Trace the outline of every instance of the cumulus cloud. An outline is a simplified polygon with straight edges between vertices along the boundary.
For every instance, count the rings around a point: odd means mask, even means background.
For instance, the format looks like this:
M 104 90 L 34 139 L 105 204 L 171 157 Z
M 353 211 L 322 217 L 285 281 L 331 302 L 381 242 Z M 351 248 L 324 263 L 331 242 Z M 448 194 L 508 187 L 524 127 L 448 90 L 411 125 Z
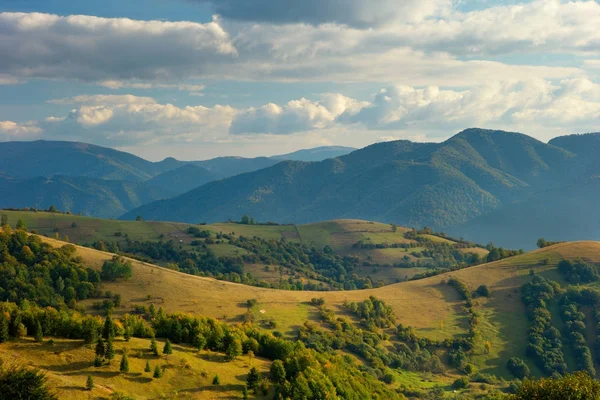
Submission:
M 337 23 L 364 28 L 401 20 L 408 21 L 417 21 L 430 16 L 438 14 L 449 8 L 451 4 L 451 0 L 405 0 L 401 1 L 393 0 L 289 0 L 285 1 L 271 0 L 189 0 L 201 3 L 209 3 L 215 12 L 226 18 L 245 21 L 273 23 L 277 24 L 294 23 L 306 23 L 310 24 Z
M 200 94 L 203 87 L 188 80 L 219 79 L 290 81 L 385 82 L 415 85 L 470 86 L 486 82 L 492 77 L 499 79 L 517 76 L 523 78 L 561 79 L 586 75 L 583 69 L 569 67 L 509 64 L 485 59 L 489 55 L 558 51 L 570 54 L 585 54 L 599 50 L 600 5 L 593 1 L 562 3 L 557 0 L 546 0 L 525 5 L 505 6 L 467 13 L 449 12 L 437 17 L 417 21 L 405 20 L 371 29 L 361 29 L 341 23 L 344 18 L 317 25 L 298 23 L 253 23 L 217 17 L 210 23 L 150 21 L 82 16 L 62 17 L 48 14 L 0 13 L 0 75 L 24 81 L 30 78 L 71 79 L 93 82 L 112 89 L 133 88 L 137 89 L 168 88 Z M 367 4 L 371 10 L 361 15 L 387 10 L 386 5 L 399 2 L 382 0 L 382 8 L 356 0 L 351 0 L 348 12 L 355 13 Z M 401 3 L 417 9 L 437 1 L 411 1 Z M 342 12 L 334 0 L 330 0 L 332 16 Z M 234 1 L 223 0 L 224 11 Z M 265 4 L 288 4 L 265 0 Z
M 42 129 L 33 122 L 19 123 L 11 121 L 0 121 L 0 136 L 10 140 L 17 139 L 26 139 L 30 137 L 34 136 L 42 132 Z
M 395 86 L 383 89 L 376 95 L 371 103 L 357 112 L 346 112 L 337 119 L 339 123 L 363 125 L 371 129 L 452 129 L 493 124 L 507 127 L 525 122 L 538 126 L 564 126 L 578 124 L 592 126 L 600 119 L 600 85 L 585 79 L 571 79 L 562 81 L 557 85 L 542 80 L 494 82 L 471 89 L 461 91 L 443 90 L 435 86 L 420 88 L 405 86 Z
M 239 112 L 233 120 L 230 130 L 230 134 L 248 134 L 255 133 L 278 134 L 288 134 L 330 127 L 338 116 L 347 111 L 357 111 L 369 103 L 356 101 L 340 94 L 324 94 L 320 102 L 314 102 L 303 98 L 299 100 L 291 101 L 282 106 L 271 103 L 259 108 L 252 108 Z
M 50 139 L 73 139 L 114 146 L 131 146 L 139 144 L 227 142 L 253 137 L 291 135 L 320 136 L 325 140 L 330 135 L 360 134 L 373 140 L 387 140 L 400 137 L 418 140 L 441 138 L 462 129 L 475 126 L 516 130 L 534 134 L 539 133 L 545 138 L 550 131 L 594 130 L 600 118 L 600 85 L 584 78 L 573 78 L 556 83 L 538 79 L 523 81 L 498 81 L 463 90 L 444 89 L 437 86 L 419 87 L 396 85 L 382 89 L 368 101 L 353 99 L 338 93 L 325 93 L 317 101 L 303 98 L 282 104 L 269 103 L 263 106 L 240 109 L 225 105 L 207 107 L 200 105 L 182 107 L 159 103 L 153 98 L 128 95 L 85 95 L 51 101 L 56 104 L 74 105 L 73 109 L 65 116 L 52 116 L 40 121 L 20 123 L 9 121 L 0 122 L 0 131 L 4 137 L 18 138 L 43 137 Z
M 23 78 L 72 78 L 86 81 L 107 82 L 138 80 L 157 81 L 179 80 L 188 77 L 192 71 L 199 75 L 213 70 L 217 65 L 236 57 L 236 51 L 227 32 L 215 21 L 203 24 L 188 22 L 142 21 L 123 18 L 103 18 L 91 16 L 74 15 L 66 17 L 39 13 L 0 13 L 0 73 Z

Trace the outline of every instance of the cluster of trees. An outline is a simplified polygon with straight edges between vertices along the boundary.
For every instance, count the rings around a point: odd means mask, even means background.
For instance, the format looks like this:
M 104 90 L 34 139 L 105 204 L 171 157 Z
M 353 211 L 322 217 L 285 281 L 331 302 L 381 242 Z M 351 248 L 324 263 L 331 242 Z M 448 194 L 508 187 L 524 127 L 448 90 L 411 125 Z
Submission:
M 574 357 L 576 362 L 577 370 L 588 372 L 591 376 L 595 376 L 596 373 L 590 349 L 587 345 L 585 338 L 585 332 L 586 328 L 585 319 L 585 314 L 578 309 L 578 304 L 567 295 L 562 298 L 561 315 L 565 325 L 565 334 L 568 339 Z
M 371 331 L 375 331 L 379 328 L 388 328 L 394 326 L 396 319 L 392 307 L 385 304 L 385 302 L 370 295 L 369 299 L 359 302 L 345 302 L 344 306 L 361 319 L 361 324 L 367 329 Z
M 509 398 L 516 400 L 529 400 L 534 399 L 557 400 L 571 399 L 584 400 L 600 399 L 600 382 L 585 372 L 580 371 L 573 374 L 567 374 L 561 377 L 555 378 L 544 378 L 537 380 L 525 380 L 517 390 L 515 394 Z
M 58 396 L 49 389 L 47 382 L 47 378 L 45 374 L 39 370 L 22 366 L 14 365 L 5 365 L 0 361 L 0 397 L 4 399 L 17 399 L 40 400 L 58 400 Z
M 66 245 L 60 248 L 54 248 L 50 245 L 42 242 L 40 238 L 18 230 L 14 232 L 6 226 L 0 233 L 0 301 L 19 302 L 29 300 L 43 306 L 52 306 L 59 309 L 66 306 L 75 307 L 76 301 L 99 296 L 98 286 L 101 280 L 100 274 L 95 270 L 84 266 L 81 258 L 75 256 L 76 248 L 71 245 Z
M 540 368 L 549 375 L 556 373 L 563 374 L 568 370 L 564 358 L 560 331 L 553 326 L 551 314 L 548 309 L 548 304 L 553 301 L 558 293 L 560 293 L 560 286 L 555 282 L 547 280 L 535 274 L 532 280 L 521 287 L 521 296 L 522 300 L 526 306 L 531 325 L 528 331 L 528 339 L 527 354 L 534 359 Z
M 563 242 L 555 241 L 548 241 L 544 238 L 542 237 L 537 240 L 537 244 L 536 242 L 538 248 L 543 248 L 558 244 Z
M 587 283 L 597 281 L 600 277 L 597 267 L 580 260 L 576 261 L 563 260 L 558 263 L 558 271 L 564 275 L 565 279 L 569 282 L 577 284 L 582 283 Z

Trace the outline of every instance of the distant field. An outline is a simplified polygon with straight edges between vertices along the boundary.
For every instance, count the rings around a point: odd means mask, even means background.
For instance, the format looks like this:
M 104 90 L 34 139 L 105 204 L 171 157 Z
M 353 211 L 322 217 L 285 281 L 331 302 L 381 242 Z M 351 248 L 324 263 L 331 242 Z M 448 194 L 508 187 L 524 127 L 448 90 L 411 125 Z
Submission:
M 129 343 L 116 338 L 115 343 L 116 356 L 110 365 L 97 368 L 93 366 L 94 356 L 94 349 L 84 345 L 82 341 L 54 338 L 54 345 L 38 343 L 28 338 L 0 346 L 0 357 L 7 362 L 14 362 L 38 367 L 46 371 L 50 385 L 61 400 L 97 398 L 107 398 L 114 392 L 121 392 L 134 395 L 136 399 L 225 399 L 240 398 L 249 369 L 253 366 L 263 373 L 268 373 L 270 362 L 257 358 L 248 359 L 246 355 L 227 363 L 224 355 L 207 351 L 197 352 L 191 347 L 173 344 L 173 354 L 168 356 L 163 355 L 156 357 L 149 353 L 150 340 L 132 338 Z M 119 373 L 119 365 L 124 349 L 128 354 L 130 373 Z M 150 364 L 153 371 L 157 365 L 164 369 L 163 377 L 155 379 L 152 372 L 143 372 L 147 360 Z M 88 374 L 94 378 L 95 389 L 90 392 L 85 389 Z M 212 380 L 215 375 L 219 375 L 220 385 L 212 385 Z M 159 340 L 159 349 L 163 349 L 163 343 Z M 259 395 L 255 398 L 270 398 Z
M 336 254 L 343 256 L 353 256 L 371 264 L 392 265 L 408 260 L 426 262 L 427 258 L 418 259 L 410 253 L 423 250 L 422 248 L 412 248 L 407 251 L 401 248 L 369 249 L 357 249 L 352 246 L 359 241 L 372 244 L 388 244 L 415 243 L 404 237 L 409 228 L 397 227 L 394 233 L 390 224 L 348 219 L 331 221 L 304 225 L 245 225 L 234 223 L 219 223 L 196 227 L 210 231 L 215 236 L 220 233 L 277 240 L 284 238 L 288 241 L 301 243 L 321 249 L 329 245 Z M 173 240 L 180 248 L 189 252 L 201 252 L 200 248 L 190 245 L 195 238 L 186 232 L 190 224 L 164 222 L 111 220 L 56 213 L 16 211 L 0 211 L 8 216 L 9 224 L 14 227 L 19 219 L 23 219 L 29 230 L 33 230 L 44 236 L 66 240 L 72 243 L 87 244 L 97 241 L 124 243 L 127 238 L 134 241 L 146 241 Z M 375 282 L 394 283 L 427 271 L 421 268 L 406 268 L 398 271 L 381 268 L 366 267 L 356 273 L 362 277 L 369 277 Z M 248 254 L 247 251 L 224 242 L 207 245 L 217 256 L 236 256 Z M 279 281 L 279 275 L 262 270 L 256 278 L 270 283 Z M 473 251 L 483 256 L 488 252 L 484 249 L 474 248 Z M 247 266 L 244 272 L 260 272 L 251 266 Z M 450 241 L 426 234 L 434 240 Z M 155 261 L 158 265 L 167 265 L 166 261 Z

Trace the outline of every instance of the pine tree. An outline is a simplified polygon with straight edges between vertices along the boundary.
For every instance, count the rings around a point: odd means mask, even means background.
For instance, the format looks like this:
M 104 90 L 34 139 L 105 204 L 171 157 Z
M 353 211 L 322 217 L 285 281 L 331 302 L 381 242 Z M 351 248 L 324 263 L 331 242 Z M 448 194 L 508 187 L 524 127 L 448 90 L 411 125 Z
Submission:
M 131 337 L 131 328 L 130 330 L 129 326 L 125 325 L 124 328 L 124 337 L 125 341 L 129 342 Z
M 88 375 L 86 385 L 86 389 L 89 391 L 93 390 L 94 386 L 95 386 L 93 377 L 90 375 Z
M 43 342 L 43 332 L 41 324 L 38 320 L 36 326 L 35 339 L 38 342 Z
M 127 354 L 124 353 L 120 363 L 120 372 L 129 372 L 129 365 L 128 361 Z
M 97 342 L 95 349 L 95 354 L 100 357 L 104 357 L 106 351 L 105 344 L 102 338 L 103 337 L 100 337 Z
M 94 367 L 101 367 L 103 364 L 103 360 L 102 356 L 96 355 L 95 359 L 94 360 Z
M 115 355 L 115 351 L 112 339 L 110 339 L 106 342 L 105 351 L 105 358 L 109 360 L 110 360 L 114 359 Z
M 27 227 L 23 219 L 21 218 L 17 221 L 16 228 L 16 229 L 20 229 L 25 230 L 27 229 Z
M 161 378 L 162 376 L 162 370 L 159 365 L 155 366 L 153 377 L 156 378 Z
M 255 392 L 259 384 L 260 376 L 256 367 L 252 367 L 249 372 L 247 378 L 247 387 Z
M 114 322 L 110 316 L 107 316 L 103 327 L 103 337 L 105 340 L 114 339 L 115 335 L 115 329 Z
M 151 339 L 151 344 L 150 349 L 154 356 L 159 356 L 159 353 L 157 343 L 155 338 L 153 336 Z
M 163 350 L 163 354 L 169 355 L 172 354 L 172 348 L 171 343 L 169 339 L 167 339 L 164 346 Z
M 242 390 L 242 398 L 244 399 L 248 399 L 248 391 L 247 387 L 244 386 Z
M 220 380 L 219 375 L 215 375 L 212 382 L 213 385 L 220 385 Z
M 151 368 L 149 363 L 147 360 L 144 370 L 146 372 L 151 372 Z

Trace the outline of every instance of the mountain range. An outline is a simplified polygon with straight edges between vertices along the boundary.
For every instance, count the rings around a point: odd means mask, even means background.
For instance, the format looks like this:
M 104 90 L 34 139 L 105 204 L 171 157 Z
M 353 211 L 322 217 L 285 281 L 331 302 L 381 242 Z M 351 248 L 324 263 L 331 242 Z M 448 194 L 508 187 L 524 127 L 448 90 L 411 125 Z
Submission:
M 213 222 L 239 218 L 246 213 L 258 221 L 275 221 L 285 223 L 305 223 L 338 218 L 355 218 L 391 222 L 411 226 L 428 226 L 438 230 L 446 230 L 473 240 L 490 240 L 508 246 L 529 248 L 535 246 L 536 235 L 570 239 L 577 232 L 589 239 L 598 238 L 597 181 L 600 171 L 597 154 L 599 134 L 577 135 L 558 138 L 547 144 L 521 133 L 475 129 L 468 129 L 441 143 L 416 143 L 405 141 L 378 143 L 339 157 L 318 162 L 286 161 L 264 169 L 212 182 L 176 197 L 151 203 L 126 213 L 122 218 L 130 220 L 141 214 L 145 219 L 190 222 Z M 540 219 L 550 221 L 557 215 L 570 216 L 558 222 L 546 224 L 548 230 L 534 229 L 529 221 Z M 514 223 L 503 214 L 521 215 Z M 514 231 L 523 230 L 520 238 Z

